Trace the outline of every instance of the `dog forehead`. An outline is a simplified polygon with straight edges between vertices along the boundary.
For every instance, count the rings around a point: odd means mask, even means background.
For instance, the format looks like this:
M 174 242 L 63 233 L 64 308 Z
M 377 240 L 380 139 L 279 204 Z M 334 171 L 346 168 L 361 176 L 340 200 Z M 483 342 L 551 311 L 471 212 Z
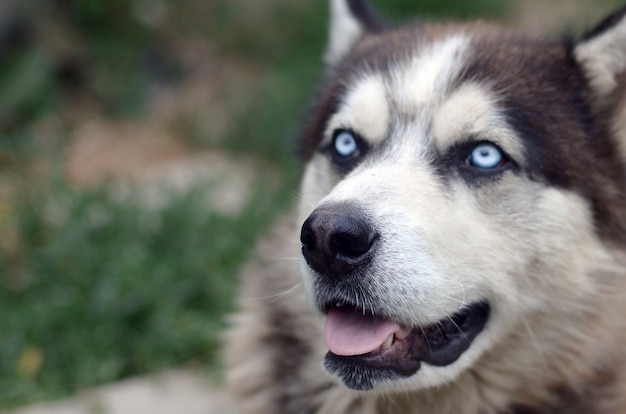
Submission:
M 417 113 L 416 109 L 448 87 L 457 71 L 462 69 L 464 51 L 469 49 L 469 37 L 456 25 L 445 26 L 441 25 L 428 26 L 411 25 L 372 36 L 364 36 L 346 58 L 328 72 L 329 76 L 317 95 L 304 128 L 300 146 L 300 154 L 304 162 L 309 161 L 329 131 L 346 119 L 359 120 L 369 119 L 363 124 L 371 124 L 373 128 L 370 139 L 379 140 L 394 116 L 402 114 L 411 116 Z M 342 127 L 356 128 L 353 124 Z M 367 135 L 366 131 L 356 131 Z
M 391 100 L 396 112 L 411 119 L 423 112 L 425 108 L 441 101 L 454 83 L 465 64 L 470 48 L 470 38 L 462 33 L 455 33 L 437 40 L 427 45 L 416 45 L 416 51 L 410 53 L 408 58 L 391 63 L 388 67 L 386 76 Z
M 584 125 L 590 125 L 584 78 L 572 60 L 566 42 L 539 40 L 491 24 L 490 23 L 415 25 L 363 38 L 340 64 L 331 71 L 325 87 L 321 91 L 304 130 L 301 153 L 305 162 L 310 161 L 324 140 L 328 141 L 336 128 L 353 129 L 373 145 L 396 135 L 393 131 L 409 132 L 413 147 L 425 151 L 442 151 L 459 140 L 475 138 L 488 139 L 506 135 L 521 149 L 511 154 L 531 152 L 525 158 L 534 174 L 566 186 L 570 185 L 557 168 L 567 163 L 560 154 L 568 154 L 572 145 L 582 145 L 588 132 Z M 441 115 L 441 108 L 456 95 L 452 105 L 447 105 L 448 114 Z M 491 134 L 481 136 L 480 131 L 490 127 Z M 577 158 L 572 154 L 571 164 L 575 164 Z M 463 135 L 466 130 L 472 132 L 472 136 Z M 575 154 L 585 153 L 581 147 Z M 469 84 L 479 85 L 468 89 Z
M 335 129 L 349 129 L 354 130 L 366 139 L 372 145 L 376 145 L 385 139 L 390 123 L 416 122 L 429 123 L 428 118 L 432 116 L 432 107 L 440 104 L 454 83 L 463 67 L 469 47 L 469 38 L 461 33 L 455 33 L 432 42 L 426 45 L 419 41 L 413 42 L 412 50 L 387 62 L 385 67 L 365 65 L 363 70 L 345 81 L 345 87 L 333 114 L 329 118 L 324 135 L 327 141 Z
M 463 77 L 475 55 L 473 40 L 470 34 L 458 31 L 440 37 L 427 44 L 416 43 L 410 55 L 395 60 L 379 70 L 369 69 L 349 81 L 336 112 L 331 117 L 323 137 L 327 143 L 337 129 L 352 129 L 374 147 L 387 140 L 387 145 L 397 146 L 402 140 L 424 157 L 415 157 L 416 160 L 433 160 L 428 154 L 442 154 L 460 141 L 477 138 L 494 141 L 521 162 L 524 157 L 524 151 L 515 133 L 508 124 L 499 102 L 499 96 L 486 81 L 477 82 Z M 409 151 L 408 156 L 415 155 L 415 151 Z
M 492 89 L 489 93 L 493 96 L 515 92 L 509 77 L 505 88 L 496 85 L 503 73 L 515 73 L 520 76 L 526 68 L 518 63 L 519 39 L 499 27 L 483 23 L 466 24 L 443 24 L 407 26 L 397 30 L 374 36 L 367 36 L 359 42 L 350 55 L 331 72 L 330 80 L 320 94 L 306 128 L 302 147 L 304 160 L 308 161 L 321 141 L 330 136 L 332 131 L 338 128 L 354 129 L 375 145 L 384 139 L 391 123 L 420 120 L 426 129 L 437 109 L 464 83 L 479 79 L 484 90 Z M 536 79 L 536 73 L 529 73 L 525 78 Z M 522 89 L 531 85 L 520 85 Z

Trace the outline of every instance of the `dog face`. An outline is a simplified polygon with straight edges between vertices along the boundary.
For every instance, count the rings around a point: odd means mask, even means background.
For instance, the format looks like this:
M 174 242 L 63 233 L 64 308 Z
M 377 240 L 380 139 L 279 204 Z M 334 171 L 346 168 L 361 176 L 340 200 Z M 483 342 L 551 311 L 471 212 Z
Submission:
M 387 31 L 363 1 L 332 1 L 334 13 L 328 54 L 329 74 L 306 131 L 302 152 L 307 162 L 302 185 L 301 216 L 302 274 L 311 302 L 326 316 L 325 337 L 329 350 L 325 360 L 326 369 L 350 388 L 359 390 L 382 389 L 417 389 L 449 383 L 468 370 L 479 370 L 486 358 L 512 358 L 540 337 L 554 335 L 554 324 L 533 322 L 541 315 L 565 315 L 598 289 L 594 274 L 607 256 L 605 241 L 623 238 L 623 228 L 614 224 L 623 219 L 624 170 L 617 141 L 611 138 L 608 123 L 600 121 L 598 100 L 614 90 L 618 63 L 603 71 L 596 64 L 602 54 L 596 40 L 613 31 L 609 27 L 578 43 L 538 41 L 485 24 L 414 25 Z M 612 23 L 617 31 L 622 14 Z

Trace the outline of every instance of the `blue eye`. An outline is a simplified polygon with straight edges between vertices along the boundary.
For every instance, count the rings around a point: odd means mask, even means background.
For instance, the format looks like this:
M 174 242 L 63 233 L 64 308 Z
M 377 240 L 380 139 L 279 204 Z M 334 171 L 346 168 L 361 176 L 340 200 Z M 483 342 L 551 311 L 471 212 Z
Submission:
M 346 131 L 339 131 L 335 136 L 333 142 L 333 146 L 334 152 L 338 155 L 342 157 L 349 157 L 357 153 L 358 149 L 358 146 L 356 138 L 352 132 Z
M 487 170 L 494 169 L 502 165 L 505 160 L 505 157 L 501 149 L 494 144 L 485 142 L 477 145 L 472 151 L 467 161 L 470 166 Z

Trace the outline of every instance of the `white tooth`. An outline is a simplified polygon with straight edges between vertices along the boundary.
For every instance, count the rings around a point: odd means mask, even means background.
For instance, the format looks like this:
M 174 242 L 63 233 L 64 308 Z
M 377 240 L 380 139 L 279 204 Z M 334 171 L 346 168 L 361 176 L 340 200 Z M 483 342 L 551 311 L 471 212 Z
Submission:
M 394 333 L 390 334 L 383 344 L 382 347 L 383 350 L 389 349 L 392 346 L 394 338 Z
M 401 330 L 395 333 L 396 338 L 398 338 L 398 340 L 402 340 L 408 337 L 411 331 L 404 329 Z

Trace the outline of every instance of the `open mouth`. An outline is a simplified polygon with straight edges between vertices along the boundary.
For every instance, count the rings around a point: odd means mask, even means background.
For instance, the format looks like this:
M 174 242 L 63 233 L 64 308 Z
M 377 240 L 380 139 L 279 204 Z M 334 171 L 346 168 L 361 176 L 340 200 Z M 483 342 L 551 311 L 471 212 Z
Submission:
M 422 362 L 436 366 L 445 366 L 453 363 L 469 348 L 475 338 L 484 328 L 489 317 L 490 307 L 487 302 L 477 302 L 442 320 L 430 325 L 407 328 L 384 317 L 361 311 L 352 306 L 329 307 L 324 334 L 329 351 L 325 359 L 325 367 L 331 373 L 340 377 L 347 387 L 358 390 L 372 389 L 378 382 L 411 376 L 419 370 Z

